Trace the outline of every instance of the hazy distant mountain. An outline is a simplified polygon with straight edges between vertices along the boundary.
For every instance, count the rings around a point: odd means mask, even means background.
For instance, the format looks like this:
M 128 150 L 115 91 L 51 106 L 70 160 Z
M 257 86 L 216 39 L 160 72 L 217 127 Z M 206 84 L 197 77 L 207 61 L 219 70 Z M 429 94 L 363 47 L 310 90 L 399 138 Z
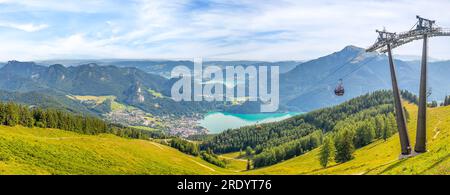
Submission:
M 238 66 L 240 65 L 245 67 L 248 66 L 254 66 L 258 67 L 259 66 L 279 66 L 280 68 L 280 73 L 285 73 L 290 71 L 303 62 L 299 61 L 280 61 L 276 62 L 258 61 L 206 61 L 208 62 L 204 62 L 205 66 L 211 65 L 215 65 L 220 67 L 231 66 Z
M 50 95 L 57 93 L 68 95 L 117 96 L 117 101 L 131 105 L 153 114 L 188 114 L 198 112 L 202 112 L 213 109 L 213 104 L 208 103 L 188 102 L 179 103 L 172 100 L 167 93 L 170 92 L 170 81 L 162 76 L 147 73 L 135 67 L 128 67 L 122 68 L 114 66 L 100 66 L 96 64 L 88 64 L 68 67 L 58 64 L 47 66 L 38 65 L 33 62 L 26 62 L 10 61 L 4 67 L 0 68 L 0 90 L 25 93 L 29 92 L 47 90 Z M 161 95 L 156 96 L 154 95 L 161 92 Z
M 422 57 L 423 56 L 415 55 L 395 55 L 394 53 L 394 58 L 399 60 L 406 61 L 421 61 Z M 439 59 L 428 56 L 428 61 L 430 62 L 434 62 L 441 61 L 443 60 L 439 60 Z
M 95 64 L 88 64 L 75 67 L 65 67 L 59 64 L 52 65 L 48 67 L 37 65 L 33 62 L 26 62 L 10 61 L 5 66 L 0 69 L 0 88 L 5 90 L 16 91 L 32 91 L 38 88 L 50 88 L 79 95 L 120 95 L 130 86 L 136 82 L 141 82 L 147 87 L 159 91 L 163 91 L 160 88 L 167 80 L 161 76 L 148 74 L 136 68 L 120 68 L 112 66 L 99 66 Z M 25 83 L 29 86 L 24 86 Z
M 157 74 L 169 78 L 170 74 L 174 67 L 182 65 L 182 66 L 186 66 L 191 69 L 193 69 L 194 65 L 193 61 L 182 60 L 178 61 L 164 60 L 117 60 L 111 59 L 113 60 L 55 60 L 41 61 L 36 64 L 47 66 L 55 64 L 63 64 L 66 66 L 78 66 L 86 64 L 93 63 L 103 66 L 112 65 L 120 67 L 134 67 L 142 70 L 148 73 Z M 250 65 L 257 66 L 270 66 L 275 65 L 280 66 L 280 72 L 283 73 L 287 72 L 291 70 L 301 63 L 300 61 L 283 61 L 277 62 L 255 61 L 207 61 L 203 62 L 204 67 L 205 66 L 215 65 L 223 68 L 226 66 L 236 66 L 241 65 L 245 67 Z
M 380 89 L 391 89 L 391 82 L 387 56 L 383 54 L 373 53 L 365 53 L 364 49 L 353 46 L 347 46 L 343 50 L 320 58 L 303 63 L 291 71 L 280 76 L 280 94 L 281 102 L 289 107 L 290 110 L 299 111 L 306 111 L 340 103 L 344 101 L 363 94 Z M 434 62 L 429 64 L 429 86 L 432 90 L 432 94 L 428 100 L 441 100 L 450 90 L 450 61 Z M 394 60 L 397 67 L 398 77 L 400 88 L 408 90 L 417 94 L 419 86 L 420 62 L 407 62 L 399 60 Z M 344 97 L 338 97 L 334 95 L 333 91 L 339 79 L 343 79 L 346 91 Z

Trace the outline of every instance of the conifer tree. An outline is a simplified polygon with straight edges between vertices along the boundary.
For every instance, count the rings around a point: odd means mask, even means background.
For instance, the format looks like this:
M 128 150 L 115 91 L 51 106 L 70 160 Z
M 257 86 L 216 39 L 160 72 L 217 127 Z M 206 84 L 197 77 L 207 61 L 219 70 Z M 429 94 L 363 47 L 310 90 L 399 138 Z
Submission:
M 444 106 L 448 106 L 449 104 L 449 96 L 446 96 L 444 102 Z
M 386 120 L 384 115 L 383 115 L 380 114 L 375 117 L 375 138 L 377 138 L 377 139 L 382 137 L 382 133 L 385 127 L 385 120 Z
M 329 163 L 334 155 L 334 149 L 335 151 L 333 140 L 330 138 L 328 137 L 324 139 L 324 142 L 320 151 L 319 156 L 319 160 L 322 167 L 326 168 Z
M 11 102 L 6 105 L 6 116 L 5 125 L 12 126 L 18 125 L 19 119 L 18 106 Z
M 34 119 L 31 112 L 26 107 L 22 106 L 20 107 L 19 108 L 19 124 L 26 127 L 30 127 L 30 128 L 34 126 Z
M 393 114 L 391 112 L 387 117 L 385 121 L 386 122 L 385 129 L 384 129 L 382 138 L 386 141 L 390 136 L 396 132 L 397 128 L 396 120 Z
M 4 104 L 0 103 L 0 125 L 4 125 L 6 121 L 6 106 Z
M 371 143 L 375 136 L 375 126 L 372 121 L 367 120 L 362 122 L 361 122 L 356 129 L 356 132 L 354 142 L 355 147 L 359 148 L 369 144 L 370 143 Z
M 354 158 L 353 154 L 354 150 L 353 139 L 353 134 L 354 133 L 349 130 L 345 130 L 342 132 L 340 132 L 336 138 L 335 143 L 336 152 L 335 157 L 335 161 L 339 163 L 346 162 Z

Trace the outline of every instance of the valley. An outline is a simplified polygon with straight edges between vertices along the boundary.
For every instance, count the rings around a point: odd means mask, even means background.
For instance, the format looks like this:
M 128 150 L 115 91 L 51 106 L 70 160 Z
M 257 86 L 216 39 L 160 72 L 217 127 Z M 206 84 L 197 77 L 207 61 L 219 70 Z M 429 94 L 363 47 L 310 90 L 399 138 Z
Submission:
M 430 98 L 429 143 L 431 152 L 398 161 L 398 142 L 392 97 L 387 79 L 386 56 L 375 53 L 365 53 L 360 47 L 348 46 L 338 52 L 316 59 L 300 63 L 286 62 L 280 77 L 280 109 L 274 113 L 258 113 L 262 102 L 250 102 L 248 96 L 232 101 L 202 102 L 174 101 L 171 97 L 171 87 L 179 78 L 167 78 L 167 70 L 182 62 L 157 62 L 143 61 L 134 66 L 135 60 L 124 63 L 116 61 L 70 65 L 9 61 L 0 68 L 0 100 L 5 103 L 0 119 L 5 126 L 0 126 L 0 174 L 327 174 L 449 174 L 448 143 L 448 101 L 443 102 L 448 86 L 448 61 L 431 62 L 430 73 L 435 76 L 430 81 L 433 88 Z M 417 103 L 414 93 L 418 81 L 411 76 L 419 71 L 417 62 L 396 60 L 400 74 L 400 87 L 405 90 L 402 94 L 405 100 Z M 415 105 L 405 102 L 411 139 L 414 140 L 417 109 Z M 325 167 L 319 157 L 326 141 L 331 142 L 335 152 L 327 161 Z M 345 76 L 344 83 L 346 90 L 344 97 L 335 96 L 332 89 L 341 76 Z M 229 61 L 235 65 L 276 65 L 276 62 Z M 212 61 L 205 64 L 224 66 L 222 61 Z M 21 106 L 15 106 L 6 102 L 15 102 Z
M 13 101 L 34 106 L 63 109 L 70 112 L 94 115 L 114 123 L 139 127 L 146 127 L 157 130 L 161 130 L 171 135 L 179 135 L 184 137 L 209 132 L 197 124 L 209 113 L 218 112 L 237 114 L 258 114 L 261 102 L 249 102 L 245 97 L 235 102 L 176 102 L 171 99 L 170 88 L 177 79 L 167 79 L 168 72 L 178 65 L 193 67 L 193 61 L 146 60 L 53 60 L 34 62 L 9 61 L 0 68 L 0 99 L 4 101 Z M 390 89 L 390 83 L 385 80 L 389 75 L 386 56 L 382 54 L 372 53 L 367 53 L 361 48 L 354 46 L 347 46 L 341 50 L 319 58 L 304 62 L 292 61 L 269 62 L 257 61 L 206 61 L 205 66 L 212 65 L 223 67 L 227 65 L 238 66 L 280 66 L 280 107 L 276 114 L 294 112 L 301 113 L 339 104 L 358 96 L 381 89 Z M 430 87 L 431 92 L 430 101 L 436 101 L 439 105 L 450 90 L 446 83 L 450 82 L 446 75 L 450 70 L 449 61 L 432 61 L 430 65 Z M 401 88 L 413 92 L 417 92 L 418 80 L 414 75 L 418 75 L 419 65 L 417 61 L 409 61 L 395 60 L 399 71 L 399 83 Z M 337 97 L 331 92 L 338 80 L 345 76 L 344 83 L 346 94 L 342 97 Z M 219 128 L 211 127 L 210 132 L 217 133 Z M 239 126 L 228 126 L 234 128 Z
M 298 175 L 417 175 L 450 176 L 450 23 L 449 0 L 417 1 L 355 0 L 346 1 L 252 0 L 90 0 L 81 1 L 73 0 L 0 0 L 0 177 L 5 179 L 1 186 L 12 187 L 18 184 L 35 192 L 41 190 L 47 193 L 59 187 L 77 194 L 112 189 L 115 193 L 128 194 L 141 190 L 151 193 L 161 192 L 170 194 L 208 192 L 229 193 L 276 193 L 280 190 L 299 193 L 306 189 L 325 190 L 362 193 L 396 184 L 398 190 L 415 189 L 428 184 L 437 189 L 445 187 L 445 179 L 434 181 L 425 177 L 400 178 L 383 176 L 379 181 L 365 181 L 363 176 L 348 178 Z M 50 175 L 26 177 L 20 175 Z M 364 188 L 357 191 L 353 186 Z
M 318 158 L 318 148 L 305 154 L 277 164 L 263 168 L 246 171 L 246 163 L 245 156 L 241 158 L 239 152 L 222 155 L 219 157 L 229 159 L 229 163 L 226 168 L 220 168 L 204 161 L 198 157 L 190 156 L 170 147 L 151 141 L 142 140 L 126 139 L 107 134 L 95 135 L 86 135 L 54 129 L 50 129 L 0 126 L 0 174 L 253 174 L 370 174 L 449 174 L 450 166 L 449 150 L 450 146 L 450 122 L 448 118 L 450 106 L 431 109 L 429 113 L 430 121 L 427 125 L 432 130 L 428 132 L 429 152 L 408 159 L 398 160 L 399 149 L 397 133 L 385 141 L 379 140 L 355 151 L 355 158 L 345 163 L 334 163 L 326 168 L 320 166 Z M 408 125 L 412 140 L 414 137 L 416 118 L 412 117 Z M 413 116 L 417 111 L 417 106 L 406 103 L 406 107 Z

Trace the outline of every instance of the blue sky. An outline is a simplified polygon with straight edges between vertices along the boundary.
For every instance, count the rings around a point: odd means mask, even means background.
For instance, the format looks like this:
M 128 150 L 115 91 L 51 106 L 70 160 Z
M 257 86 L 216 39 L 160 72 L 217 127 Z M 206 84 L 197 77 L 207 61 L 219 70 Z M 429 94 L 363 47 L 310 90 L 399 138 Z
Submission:
M 374 30 L 385 27 L 392 31 L 408 31 L 416 21 L 417 14 L 437 20 L 439 26 L 450 28 L 450 1 L 446 0 L 389 1 L 385 0 L 348 0 L 344 1 L 330 0 L 305 1 L 299 0 L 173 0 L 33 0 L 0 0 L 0 62 L 14 59 L 21 60 L 120 58 L 159 59 L 189 59 L 201 57 L 207 59 L 234 60 L 300 60 L 316 58 L 337 51 L 350 44 L 366 48 L 375 41 L 377 35 Z M 430 56 L 441 59 L 450 59 L 450 38 L 433 38 L 430 43 Z M 420 55 L 421 45 L 419 41 L 394 51 L 396 54 L 411 55 Z

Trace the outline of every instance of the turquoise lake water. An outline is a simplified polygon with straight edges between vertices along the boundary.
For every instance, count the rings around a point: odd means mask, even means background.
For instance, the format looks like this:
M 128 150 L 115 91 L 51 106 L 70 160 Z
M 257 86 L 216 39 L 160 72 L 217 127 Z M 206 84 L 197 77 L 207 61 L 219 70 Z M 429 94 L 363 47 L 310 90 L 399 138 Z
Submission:
M 199 125 L 208 129 L 210 134 L 220 133 L 221 132 L 228 129 L 238 128 L 244 126 L 280 121 L 296 115 L 301 114 L 296 112 L 280 113 L 269 113 L 247 114 L 236 114 L 224 112 L 211 112 L 206 115 L 200 122 L 199 120 Z

